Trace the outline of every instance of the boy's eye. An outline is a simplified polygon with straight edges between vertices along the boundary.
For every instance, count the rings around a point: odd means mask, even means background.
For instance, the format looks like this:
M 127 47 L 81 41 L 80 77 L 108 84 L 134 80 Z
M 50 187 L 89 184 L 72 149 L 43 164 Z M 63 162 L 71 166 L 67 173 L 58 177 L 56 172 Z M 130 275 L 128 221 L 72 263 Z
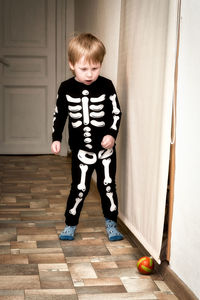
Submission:
M 80 68 L 81 71 L 85 72 L 89 69 L 86 68 Z M 90 70 L 93 71 L 99 70 L 98 69 L 98 67 L 94 67 Z

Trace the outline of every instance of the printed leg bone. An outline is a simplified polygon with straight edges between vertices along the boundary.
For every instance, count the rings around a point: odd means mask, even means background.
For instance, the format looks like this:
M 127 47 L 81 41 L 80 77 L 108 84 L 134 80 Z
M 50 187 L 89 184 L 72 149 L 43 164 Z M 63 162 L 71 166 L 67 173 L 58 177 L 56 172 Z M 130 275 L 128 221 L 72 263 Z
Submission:
M 73 208 L 69 210 L 69 213 L 73 215 L 76 215 L 76 210 L 79 204 L 82 200 L 81 198 L 76 198 L 75 200 L 76 202 Z
M 104 185 L 110 184 L 112 181 L 112 180 L 109 173 L 109 166 L 111 162 L 111 159 L 109 158 L 107 159 L 103 159 L 102 163 L 104 167 L 104 174 L 105 176 L 104 181 Z
M 88 171 L 88 166 L 86 165 L 80 164 L 79 166 L 81 170 L 81 180 L 77 187 L 79 190 L 85 191 L 86 189 L 85 181 L 86 177 L 87 169 Z
M 110 211 L 112 212 L 116 210 L 117 208 L 114 202 L 113 195 L 113 193 L 111 192 L 107 193 L 106 194 L 109 199 L 111 203 Z

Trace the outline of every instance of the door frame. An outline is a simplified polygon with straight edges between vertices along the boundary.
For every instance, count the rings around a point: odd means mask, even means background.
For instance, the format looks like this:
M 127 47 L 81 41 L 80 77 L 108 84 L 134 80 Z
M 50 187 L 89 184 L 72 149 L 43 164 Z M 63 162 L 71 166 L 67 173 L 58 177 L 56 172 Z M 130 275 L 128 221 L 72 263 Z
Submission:
M 67 73 L 67 63 L 66 46 L 66 42 L 68 34 L 68 32 L 70 28 L 71 27 L 67 17 L 68 11 L 68 0 L 56 0 L 56 84 L 56 90 L 58 90 L 60 83 L 66 79 Z M 68 140 L 68 133 L 65 125 L 65 128 L 63 134 L 61 153 L 62 156 L 66 156 L 69 151 Z M 56 100 L 56 94 L 55 96 L 55 100 L 52 106 L 52 119 L 53 117 L 53 112 L 55 108 Z
M 172 143 L 171 141 L 170 154 L 169 176 L 169 192 L 168 225 L 168 235 L 167 239 L 166 260 L 170 263 L 171 248 L 172 228 L 173 216 L 174 194 L 175 173 L 176 163 L 176 114 L 177 100 L 178 78 L 178 61 L 179 57 L 180 37 L 180 31 L 181 9 L 181 0 L 178 0 L 177 22 L 177 37 L 176 58 L 175 64 L 174 81 L 174 94 L 173 105 L 172 118 L 171 137 Z

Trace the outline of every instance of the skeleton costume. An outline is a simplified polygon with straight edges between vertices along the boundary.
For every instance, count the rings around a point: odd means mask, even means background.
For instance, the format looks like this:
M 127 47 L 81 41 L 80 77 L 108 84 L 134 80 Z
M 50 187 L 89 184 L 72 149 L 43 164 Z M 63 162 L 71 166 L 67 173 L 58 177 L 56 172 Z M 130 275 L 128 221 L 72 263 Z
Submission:
M 67 80 L 62 83 L 58 91 L 58 96 L 53 121 L 53 132 L 52 137 L 53 141 L 61 141 L 63 129 L 68 116 L 69 118 L 68 126 L 69 128 L 69 145 L 72 151 L 72 181 L 70 194 L 68 198 L 65 214 L 66 220 L 66 224 L 72 226 L 77 225 L 84 200 L 88 193 L 92 174 L 95 168 L 97 175 L 97 186 L 100 194 L 104 217 L 111 220 L 116 221 L 118 213 L 118 202 L 115 183 L 116 163 L 116 158 L 115 147 L 107 150 L 101 147 L 101 143 L 104 136 L 111 135 L 116 139 L 120 125 L 121 113 L 119 104 L 115 89 L 111 81 L 99 75 L 97 80 L 90 85 L 86 85 L 75 80 L 74 77 Z

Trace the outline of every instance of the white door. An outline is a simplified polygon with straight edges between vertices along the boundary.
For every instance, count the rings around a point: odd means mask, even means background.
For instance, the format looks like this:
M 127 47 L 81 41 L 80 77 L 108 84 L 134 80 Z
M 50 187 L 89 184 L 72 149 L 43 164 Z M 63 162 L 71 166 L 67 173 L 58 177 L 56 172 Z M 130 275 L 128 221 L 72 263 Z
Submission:
M 55 100 L 56 88 L 56 0 L 0 0 L 0 154 L 36 154 L 49 153 L 50 149 L 52 125 L 52 113 Z

